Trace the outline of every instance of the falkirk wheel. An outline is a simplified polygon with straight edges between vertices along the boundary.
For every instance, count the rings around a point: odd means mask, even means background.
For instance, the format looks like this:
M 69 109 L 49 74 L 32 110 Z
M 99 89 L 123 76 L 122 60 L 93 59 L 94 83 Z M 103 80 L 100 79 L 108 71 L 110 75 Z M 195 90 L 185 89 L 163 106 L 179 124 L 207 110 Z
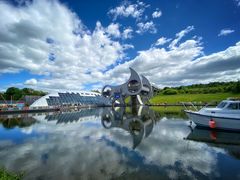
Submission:
M 121 85 L 115 86 L 107 85 L 103 87 L 102 91 L 102 95 L 107 98 L 109 99 L 112 104 L 113 105 L 117 104 L 121 105 L 125 105 L 125 99 L 130 96 L 130 102 L 132 106 L 140 105 L 144 105 L 153 95 L 153 92 L 152 87 L 149 81 L 145 76 L 141 75 L 138 74 L 134 69 L 130 68 L 129 67 L 131 74 L 129 80 L 125 83 Z

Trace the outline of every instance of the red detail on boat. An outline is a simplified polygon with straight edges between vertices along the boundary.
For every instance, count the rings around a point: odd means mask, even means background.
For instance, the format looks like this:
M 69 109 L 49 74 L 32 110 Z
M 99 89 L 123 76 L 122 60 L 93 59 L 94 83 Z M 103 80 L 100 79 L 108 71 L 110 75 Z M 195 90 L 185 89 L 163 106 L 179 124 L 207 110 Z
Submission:
M 217 135 L 216 131 L 211 131 L 210 136 L 211 140 L 216 140 L 217 139 Z
M 214 129 L 215 127 L 216 129 L 216 121 L 215 123 L 214 119 L 210 119 L 209 123 L 209 127 Z

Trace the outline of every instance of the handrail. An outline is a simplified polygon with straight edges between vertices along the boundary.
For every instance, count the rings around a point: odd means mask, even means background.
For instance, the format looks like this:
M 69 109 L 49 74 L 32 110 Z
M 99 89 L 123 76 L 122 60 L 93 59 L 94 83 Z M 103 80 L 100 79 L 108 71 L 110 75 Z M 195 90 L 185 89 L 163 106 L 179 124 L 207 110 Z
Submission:
M 195 107 L 197 106 L 193 106 L 195 105 L 191 102 L 190 102 L 193 107 L 197 112 L 199 110 Z
M 184 102 L 179 102 L 184 106 L 185 110 L 188 110 L 187 107 L 186 107 Z
M 182 102 L 180 103 L 184 106 L 185 110 L 188 110 L 187 106 L 186 108 L 186 103 L 190 104 L 196 111 L 198 111 L 197 107 L 191 102 Z
M 210 105 L 212 104 L 212 105 L 216 105 L 217 104 L 216 101 L 212 101 L 208 103 L 203 107 L 205 108 Z M 215 103 L 216 104 L 214 104 L 214 103 Z

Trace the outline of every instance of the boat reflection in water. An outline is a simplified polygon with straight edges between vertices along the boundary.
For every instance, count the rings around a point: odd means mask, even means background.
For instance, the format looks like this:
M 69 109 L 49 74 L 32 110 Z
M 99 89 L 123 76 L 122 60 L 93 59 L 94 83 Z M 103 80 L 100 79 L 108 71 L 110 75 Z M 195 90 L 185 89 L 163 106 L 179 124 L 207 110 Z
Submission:
M 120 128 L 125 130 L 129 132 L 131 135 L 133 139 L 133 146 L 132 148 L 134 149 L 140 144 L 143 139 L 148 137 L 151 133 L 153 129 L 154 125 L 156 121 L 156 117 L 154 111 L 151 110 L 147 107 L 144 108 L 141 106 L 137 109 L 132 108 L 130 113 L 127 113 L 125 108 L 111 109 L 107 109 L 103 112 L 101 121 L 103 126 L 107 129 L 114 128 Z
M 233 156 L 238 159 L 240 159 L 240 133 L 238 132 L 229 131 L 217 130 L 213 130 L 201 127 L 195 127 L 188 135 L 185 139 L 188 140 L 194 141 L 207 143 L 210 146 L 224 149 L 225 150 L 229 153 L 229 155 Z

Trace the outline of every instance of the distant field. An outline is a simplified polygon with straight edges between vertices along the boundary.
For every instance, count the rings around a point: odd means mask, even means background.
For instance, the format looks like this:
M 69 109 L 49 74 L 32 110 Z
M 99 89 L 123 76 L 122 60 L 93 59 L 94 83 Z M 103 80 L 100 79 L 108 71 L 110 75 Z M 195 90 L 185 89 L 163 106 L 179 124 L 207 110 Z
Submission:
M 240 97 L 240 94 L 224 93 L 216 93 L 212 94 L 188 94 L 170 95 L 158 95 L 154 97 L 150 100 L 151 104 L 168 103 L 188 102 L 203 102 L 203 103 L 207 102 L 211 102 L 216 101 L 218 102 L 223 100 L 229 97 Z

